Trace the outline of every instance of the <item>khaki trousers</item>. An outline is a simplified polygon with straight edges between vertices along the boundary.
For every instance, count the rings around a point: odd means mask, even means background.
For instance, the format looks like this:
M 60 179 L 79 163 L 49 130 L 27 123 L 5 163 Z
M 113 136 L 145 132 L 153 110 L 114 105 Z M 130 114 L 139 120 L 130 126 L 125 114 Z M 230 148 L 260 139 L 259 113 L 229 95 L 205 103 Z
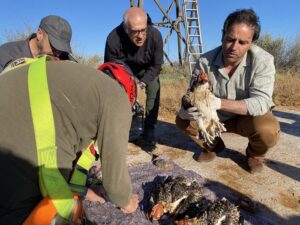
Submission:
M 246 151 L 247 156 L 256 157 L 263 157 L 267 152 L 270 148 L 276 145 L 279 139 L 280 133 L 280 126 L 278 121 L 270 111 L 265 114 L 260 116 L 237 116 L 236 118 L 228 120 L 224 122 L 226 128 L 228 133 L 234 133 L 248 138 L 249 142 Z M 220 143 L 216 143 L 215 147 L 211 149 L 201 140 L 197 138 L 198 132 L 197 125 L 195 121 L 183 120 L 177 115 L 176 119 L 176 123 L 177 127 L 181 129 L 185 133 L 192 139 L 205 151 L 212 151 L 219 152 L 223 150 L 219 148 L 225 147 L 221 138 L 216 140 Z

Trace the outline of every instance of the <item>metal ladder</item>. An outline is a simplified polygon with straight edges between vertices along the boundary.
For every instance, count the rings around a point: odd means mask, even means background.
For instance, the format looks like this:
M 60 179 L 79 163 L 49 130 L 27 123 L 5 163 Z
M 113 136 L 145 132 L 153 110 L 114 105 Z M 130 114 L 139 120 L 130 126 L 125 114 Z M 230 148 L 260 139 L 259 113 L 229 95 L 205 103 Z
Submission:
M 182 8 L 183 8 L 183 14 L 184 24 L 186 35 L 186 39 L 187 43 L 186 46 L 186 56 L 189 66 L 190 75 L 192 75 L 192 71 L 200 56 L 203 52 L 203 48 L 201 31 L 200 26 L 200 19 L 198 5 L 198 0 L 184 0 Z

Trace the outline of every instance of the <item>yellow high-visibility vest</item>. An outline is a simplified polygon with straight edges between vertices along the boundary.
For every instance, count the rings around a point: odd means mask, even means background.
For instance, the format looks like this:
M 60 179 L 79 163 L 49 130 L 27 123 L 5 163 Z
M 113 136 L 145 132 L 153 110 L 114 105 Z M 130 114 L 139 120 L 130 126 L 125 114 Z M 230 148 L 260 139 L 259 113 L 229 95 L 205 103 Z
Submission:
M 86 182 L 86 173 L 84 173 L 79 170 L 75 170 L 71 179 L 71 183 L 72 191 L 69 185 L 60 172 L 57 166 L 57 150 L 55 138 L 55 128 L 51 103 L 48 86 L 46 70 L 46 61 L 52 57 L 44 56 L 37 59 L 31 59 L 28 74 L 28 83 L 29 97 L 33 123 L 37 153 L 37 158 L 39 170 L 39 183 L 41 192 L 44 197 L 49 196 L 53 202 L 58 213 L 65 219 L 69 220 L 74 206 L 76 202 L 73 198 L 72 190 L 76 192 L 82 192 Z M 87 171 L 91 166 L 95 158 L 90 151 L 89 146 L 82 154 L 77 163 L 79 166 Z

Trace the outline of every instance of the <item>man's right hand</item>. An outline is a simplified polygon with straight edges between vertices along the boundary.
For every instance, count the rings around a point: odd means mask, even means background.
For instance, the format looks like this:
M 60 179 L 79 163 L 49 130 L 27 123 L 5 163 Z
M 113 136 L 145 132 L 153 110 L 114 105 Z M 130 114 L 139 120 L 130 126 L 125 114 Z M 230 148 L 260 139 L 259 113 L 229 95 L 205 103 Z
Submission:
M 181 119 L 186 120 L 194 121 L 198 119 L 198 118 L 202 116 L 202 113 L 198 111 L 196 107 L 191 107 L 185 110 L 182 106 L 178 114 L 178 115 Z
M 122 211 L 127 214 L 127 213 L 131 213 L 135 212 L 138 206 L 139 198 L 138 200 L 138 195 L 136 194 L 132 194 L 132 196 L 131 196 L 129 204 L 123 208 L 121 208 Z

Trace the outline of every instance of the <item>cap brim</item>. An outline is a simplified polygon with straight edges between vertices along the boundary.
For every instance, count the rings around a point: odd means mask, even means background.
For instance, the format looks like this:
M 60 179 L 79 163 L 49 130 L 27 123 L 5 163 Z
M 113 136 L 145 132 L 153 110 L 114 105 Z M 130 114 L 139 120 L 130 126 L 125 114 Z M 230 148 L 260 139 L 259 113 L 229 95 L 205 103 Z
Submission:
M 60 39 L 58 39 L 54 37 L 50 34 L 48 34 L 49 40 L 52 46 L 56 49 L 60 51 L 71 53 L 72 52 L 71 48 L 70 43 Z

